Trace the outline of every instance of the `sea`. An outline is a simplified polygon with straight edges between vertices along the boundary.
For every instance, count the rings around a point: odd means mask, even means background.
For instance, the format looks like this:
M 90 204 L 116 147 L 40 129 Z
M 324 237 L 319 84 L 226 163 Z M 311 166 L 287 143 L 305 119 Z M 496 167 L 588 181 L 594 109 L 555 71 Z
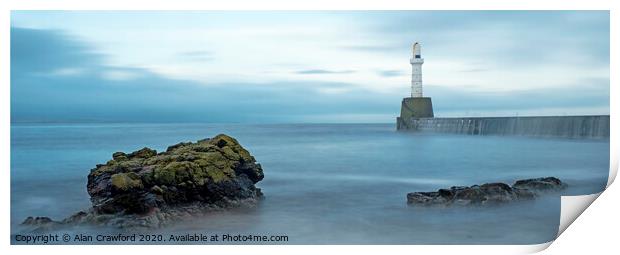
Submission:
M 235 137 L 262 165 L 266 177 L 256 185 L 263 190 L 265 197 L 256 208 L 242 208 L 217 212 L 161 229 L 150 230 L 138 233 L 156 237 L 140 243 L 147 244 L 228 244 L 222 241 L 192 243 L 168 241 L 170 235 L 184 236 L 189 234 L 280 237 L 278 241 L 269 240 L 232 241 L 231 244 L 537 244 L 553 240 L 557 234 L 560 216 L 560 195 L 581 195 L 601 192 L 606 186 L 609 168 L 609 140 L 456 135 L 396 131 L 395 124 L 269 124 L 105 123 L 29 124 L 12 123 L 11 128 L 11 243 L 22 244 L 14 239 L 18 235 L 28 235 L 20 224 L 27 216 L 46 216 L 59 220 L 90 206 L 86 185 L 89 170 L 111 159 L 113 153 L 119 151 L 129 152 L 147 147 L 163 152 L 168 146 L 184 141 L 194 141 L 224 133 Z M 406 193 L 493 182 L 504 182 L 512 184 L 516 179 L 556 176 L 569 185 L 564 192 L 544 195 L 535 200 L 492 206 L 466 207 L 460 206 L 448 208 L 407 206 Z M 134 234 L 131 230 L 85 227 L 58 230 L 55 234 L 84 235 L 123 235 Z M 98 243 L 78 241 L 72 239 L 67 242 L 60 240 L 57 244 L 79 244 Z M 118 240 L 117 244 L 136 244 Z

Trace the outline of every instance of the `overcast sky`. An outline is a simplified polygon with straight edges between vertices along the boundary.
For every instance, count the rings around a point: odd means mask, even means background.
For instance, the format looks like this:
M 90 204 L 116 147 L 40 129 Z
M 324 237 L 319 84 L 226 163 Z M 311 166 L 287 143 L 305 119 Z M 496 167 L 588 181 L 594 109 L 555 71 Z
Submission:
M 11 24 L 11 91 L 12 121 L 87 121 L 294 122 L 392 122 L 399 113 L 401 99 L 410 93 L 410 65 L 411 45 L 415 40 L 422 43 L 424 94 L 433 98 L 436 116 L 609 114 L 609 11 L 436 11 L 364 12 L 105 12 L 13 11 Z

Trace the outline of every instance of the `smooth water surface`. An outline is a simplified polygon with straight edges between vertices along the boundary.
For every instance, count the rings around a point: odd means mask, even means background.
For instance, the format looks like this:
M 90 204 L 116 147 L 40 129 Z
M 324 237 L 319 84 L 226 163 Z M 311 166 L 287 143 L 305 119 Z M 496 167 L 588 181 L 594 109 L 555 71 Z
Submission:
M 569 187 L 563 194 L 589 194 L 601 191 L 606 185 L 609 167 L 609 140 L 585 140 L 433 134 L 396 132 L 393 124 L 309 124 L 287 125 L 187 124 L 13 124 L 11 128 L 11 212 L 12 234 L 19 233 L 19 224 L 26 216 L 45 216 L 61 219 L 90 206 L 85 180 L 91 168 L 110 159 L 113 152 L 120 151 L 130 152 L 146 146 L 162 151 L 168 146 L 183 141 L 193 141 L 223 133 L 233 136 L 255 156 L 264 169 L 265 179 L 257 184 L 266 196 L 258 208 L 214 213 L 199 219 L 155 232 L 162 233 L 190 233 L 194 232 L 275 235 L 289 235 L 289 244 L 444 244 L 460 243 L 483 244 L 526 244 L 548 242 L 556 236 L 559 221 L 560 205 L 559 194 L 543 196 L 535 201 L 488 207 L 422 208 L 406 206 L 406 193 L 416 191 L 430 191 L 455 185 L 469 185 L 500 181 L 510 183 L 518 179 L 554 176 L 568 183 Z M 81 229 L 76 231 L 104 231 L 99 229 Z

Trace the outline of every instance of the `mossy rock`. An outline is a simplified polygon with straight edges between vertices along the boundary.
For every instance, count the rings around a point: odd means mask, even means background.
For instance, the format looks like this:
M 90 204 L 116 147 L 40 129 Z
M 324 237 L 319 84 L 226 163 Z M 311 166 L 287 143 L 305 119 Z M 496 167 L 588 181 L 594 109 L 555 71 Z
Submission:
M 158 154 L 157 153 L 156 150 L 151 149 L 147 147 L 145 147 L 141 149 L 133 152 L 128 155 L 129 158 L 149 158 L 154 156 Z
M 207 167 L 207 174 L 212 181 L 213 179 L 213 182 L 218 183 L 222 181 L 229 180 L 236 177 L 235 172 L 233 169 L 229 168 L 225 168 Z
M 166 207 L 187 203 L 199 202 L 220 204 L 238 199 L 259 197 L 263 194 L 253 185 L 263 178 L 262 168 L 249 153 L 234 138 L 221 134 L 212 138 L 200 140 L 194 143 L 190 142 L 182 142 L 168 147 L 165 152 L 159 153 L 152 149 L 145 148 L 126 154 L 122 152 L 117 152 L 112 155 L 112 160 L 91 170 L 88 181 L 88 189 L 95 210 L 107 213 L 114 212 L 142 212 L 154 206 L 166 205 Z
M 126 154 L 123 152 L 116 152 L 114 153 L 113 154 L 113 160 L 117 161 L 121 161 L 128 160 L 127 154 Z
M 186 161 L 180 162 L 172 162 L 163 167 L 159 167 L 154 170 L 154 182 L 158 184 L 169 185 L 176 185 L 183 182 L 187 181 L 191 181 L 199 179 L 204 178 L 206 175 L 199 165 L 195 163 Z
M 118 162 L 117 165 L 118 171 L 126 172 L 131 171 L 135 171 L 140 169 L 143 165 L 143 161 L 141 159 L 135 160 L 137 159 L 134 159 L 130 160 L 126 160 Z
M 119 191 L 128 191 L 132 189 L 142 189 L 143 185 L 139 176 L 135 173 L 130 172 L 132 173 L 121 173 L 113 174 L 111 177 L 111 184 L 113 189 Z
M 235 145 L 239 145 L 239 144 L 236 139 L 233 138 L 229 136 L 223 134 L 219 134 L 212 138 L 209 142 L 221 148 L 225 146 L 230 145 L 234 146 Z
M 163 195 L 164 190 L 158 186 L 156 185 L 152 187 L 150 191 L 155 194 L 161 195 L 162 193 Z

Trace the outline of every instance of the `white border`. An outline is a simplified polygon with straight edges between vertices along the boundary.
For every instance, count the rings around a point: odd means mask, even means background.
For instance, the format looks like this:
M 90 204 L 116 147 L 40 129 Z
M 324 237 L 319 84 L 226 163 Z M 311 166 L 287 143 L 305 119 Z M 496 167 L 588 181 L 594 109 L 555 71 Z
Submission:
M 0 54 L 2 58 L 0 63 L 1 101 L 2 106 L 0 110 L 4 119 L 1 135 L 2 147 L 0 158 L 6 172 L 10 172 L 10 97 L 9 58 L 10 10 L 192 10 L 299 10 L 303 9 L 320 10 L 367 10 L 371 9 L 384 10 L 406 9 L 411 10 L 495 10 L 514 9 L 525 10 L 611 10 L 611 57 L 610 70 L 618 70 L 618 53 L 612 45 L 618 45 L 618 23 L 616 15 L 618 10 L 617 1 L 609 0 L 506 0 L 502 1 L 492 0 L 477 0 L 461 1 L 457 0 L 407 1 L 384 0 L 380 1 L 366 0 L 349 1 L 317 0 L 304 2 L 277 0 L 246 1 L 238 0 L 230 0 L 217 2 L 180 0 L 171 1 L 161 0 L 139 0 L 133 1 L 111 0 L 98 2 L 74 0 L 41 1 L 29 0 L 0 1 Z M 227 246 L 98 246 L 95 250 L 90 246 L 10 246 L 10 175 L 4 174 L 0 184 L 2 209 L 0 216 L 0 226 L 3 231 L 0 238 L 2 254 L 30 253 L 95 254 L 109 254 L 113 252 L 148 254 L 193 252 L 264 254 L 283 253 L 315 254 L 323 252 L 336 253 L 353 252 L 365 254 L 373 253 L 446 253 L 461 254 L 465 253 L 488 254 L 529 253 L 539 251 L 548 247 L 550 243 L 535 245 L 514 245 L 498 246 L 494 245 L 406 246 L 379 246 L 373 245 L 357 246 Z M 618 100 L 617 76 L 611 72 L 611 130 L 617 130 L 618 124 L 617 114 Z M 611 162 L 609 184 L 615 179 L 618 167 L 618 136 L 612 132 L 611 143 Z M 563 243 L 569 246 L 579 246 L 579 243 Z

